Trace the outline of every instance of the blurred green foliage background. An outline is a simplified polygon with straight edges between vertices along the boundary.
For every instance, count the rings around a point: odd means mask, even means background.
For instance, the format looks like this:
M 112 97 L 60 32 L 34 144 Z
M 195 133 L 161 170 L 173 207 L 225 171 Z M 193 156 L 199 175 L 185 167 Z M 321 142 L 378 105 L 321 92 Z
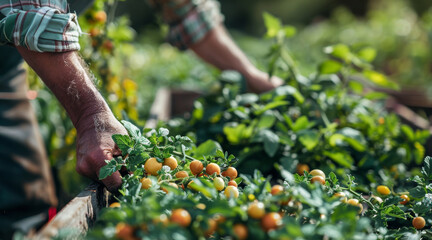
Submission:
M 323 47 L 343 42 L 354 49 L 369 46 L 375 48 L 377 55 L 373 64 L 376 69 L 387 74 L 389 78 L 401 84 L 402 88 L 408 86 L 427 90 L 432 97 L 432 2 L 428 0 L 371 0 L 367 1 L 347 0 L 305 0 L 301 1 L 289 0 L 220 0 L 227 27 L 237 43 L 258 67 L 265 70 L 268 61 L 266 55 L 271 44 L 271 40 L 263 38 L 265 32 L 262 14 L 266 11 L 281 19 L 283 23 L 297 27 L 297 34 L 288 41 L 288 48 L 297 61 L 296 63 L 303 73 L 309 73 L 314 71 L 318 63 L 324 59 Z M 208 85 L 215 81 L 218 71 L 200 61 L 189 51 L 181 52 L 163 42 L 167 28 L 156 13 L 146 5 L 145 1 L 131 0 L 126 1 L 106 0 L 96 0 L 93 6 L 79 18 L 83 31 L 89 33 L 81 38 L 81 54 L 98 80 L 97 83 L 118 118 L 130 120 L 140 125 L 144 124 L 157 89 L 164 86 L 206 89 Z M 75 173 L 75 155 L 74 151 L 75 131 L 67 116 L 48 89 L 31 73 L 29 77 L 31 88 L 38 91 L 38 97 L 34 102 L 57 184 L 59 196 L 64 204 L 89 182 Z M 107 17 L 105 21 L 95 20 L 95 12 L 106 11 Z

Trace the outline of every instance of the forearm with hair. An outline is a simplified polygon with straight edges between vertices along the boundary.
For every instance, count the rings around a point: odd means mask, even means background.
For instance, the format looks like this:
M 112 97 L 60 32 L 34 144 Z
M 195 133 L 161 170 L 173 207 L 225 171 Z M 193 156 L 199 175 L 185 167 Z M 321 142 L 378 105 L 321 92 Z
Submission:
M 26 61 L 35 71 L 54 94 L 66 110 L 74 125 L 78 129 L 81 120 L 92 116 L 95 114 L 111 113 L 107 104 L 97 89 L 90 74 L 82 60 L 76 52 L 52 53 L 41 53 L 28 50 L 22 47 L 18 47 L 17 49 Z

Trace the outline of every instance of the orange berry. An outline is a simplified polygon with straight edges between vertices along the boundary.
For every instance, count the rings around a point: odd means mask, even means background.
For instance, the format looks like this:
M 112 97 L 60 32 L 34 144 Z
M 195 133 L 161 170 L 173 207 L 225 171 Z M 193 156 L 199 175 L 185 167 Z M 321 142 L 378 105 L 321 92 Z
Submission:
M 252 218 L 257 219 L 261 219 L 265 214 L 265 207 L 264 203 L 256 201 L 250 204 L 247 211 L 249 216 Z
M 118 202 L 114 202 L 109 205 L 110 208 L 114 208 L 121 207 L 121 204 Z
M 202 172 L 204 167 L 203 166 L 202 162 L 197 160 L 195 160 L 190 163 L 190 168 L 191 172 L 193 175 L 197 175 Z
M 405 199 L 399 203 L 401 204 L 404 205 L 406 205 L 410 200 L 409 196 L 408 196 L 404 194 L 405 195 L 401 195 L 400 198 Z
M 264 231 L 267 232 L 271 230 L 273 230 L 281 226 L 282 222 L 282 218 L 279 213 L 273 212 L 272 212 L 264 215 L 264 216 L 261 220 L 261 226 Z
M 136 239 L 134 235 L 135 229 L 131 226 L 123 222 L 121 222 L 116 225 L 115 234 L 116 238 L 123 240 L 132 240 Z
M 192 220 L 190 215 L 189 212 L 184 209 L 174 209 L 171 216 L 171 221 L 183 227 L 186 227 L 190 225 L 191 221 Z
M 323 185 L 325 185 L 325 179 L 323 177 L 319 176 L 315 176 L 309 181 L 312 183 L 318 182 Z
M 216 175 L 219 175 L 220 173 L 220 169 L 219 165 L 218 165 L 214 163 L 211 163 L 206 166 L 206 172 L 208 175 L 212 175 L 212 174 L 216 173 Z
M 412 222 L 413 227 L 417 229 L 418 230 L 422 229 L 424 228 L 426 223 L 424 218 L 422 217 L 415 217 Z
M 387 186 L 383 185 L 379 185 L 376 189 L 379 194 L 380 192 L 380 194 L 385 196 L 390 194 L 390 190 Z
M 228 186 L 231 186 L 238 187 L 238 184 L 233 180 L 232 180 L 228 182 Z
M 237 223 L 238 224 L 234 224 L 233 229 L 234 234 L 236 238 L 236 239 L 241 240 L 247 239 L 248 235 L 248 231 L 247 227 L 243 224 Z
M 93 14 L 93 20 L 99 23 L 105 23 L 107 19 L 107 15 L 105 11 L 101 10 L 96 12 Z
M 349 199 L 347 202 L 347 204 L 349 204 L 353 206 L 356 206 L 360 208 L 359 212 L 360 214 L 363 210 L 363 205 L 358 201 L 360 200 L 354 199 Z
M 283 192 L 284 190 L 282 186 L 280 185 L 274 185 L 271 189 L 271 194 L 273 195 L 277 195 Z
M 325 173 L 321 170 L 319 169 L 315 169 L 313 170 L 309 173 L 313 176 L 320 176 L 325 179 L 326 177 Z
M 178 165 L 177 161 L 174 157 L 170 156 L 172 157 L 166 158 L 165 157 L 164 161 L 163 165 L 169 166 L 171 170 L 172 170 L 176 169 Z
M 158 162 L 156 158 L 150 158 L 145 162 L 144 167 L 145 171 L 149 174 L 156 176 L 158 171 L 162 169 L 162 163 Z
M 142 189 L 148 189 L 152 186 L 152 182 L 151 179 L 147 178 L 142 178 L 140 181 L 142 185 L 141 188 Z
M 211 218 L 209 219 L 208 220 L 208 227 L 205 231 L 204 234 L 208 237 L 214 233 L 216 231 L 217 227 L 217 223 L 215 219 Z
M 236 178 L 238 174 L 237 170 L 233 167 L 229 167 L 224 171 L 222 172 L 222 176 L 227 177 L 231 180 L 235 179 Z
M 220 177 L 217 177 L 213 179 L 213 181 L 215 188 L 219 191 L 223 190 L 225 188 L 225 184 L 224 180 Z
M 224 192 L 225 196 L 228 198 L 238 198 L 239 194 L 239 192 L 237 188 L 238 187 L 231 186 L 227 186 Z
M 181 179 L 185 178 L 189 176 L 187 172 L 185 171 L 180 171 L 176 173 L 175 176 L 177 178 Z
M 310 170 L 308 165 L 306 164 L 298 164 L 296 168 L 296 170 L 297 174 L 302 175 L 304 174 L 304 171 L 309 172 L 309 170 Z

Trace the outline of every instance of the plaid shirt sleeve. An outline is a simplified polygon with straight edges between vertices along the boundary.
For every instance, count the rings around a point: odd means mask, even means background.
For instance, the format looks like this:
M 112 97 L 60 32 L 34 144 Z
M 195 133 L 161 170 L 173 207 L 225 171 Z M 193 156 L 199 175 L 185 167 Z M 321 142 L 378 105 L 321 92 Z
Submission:
M 223 21 L 223 16 L 220 11 L 220 6 L 218 2 L 214 0 L 149 0 L 150 4 L 162 12 L 163 19 L 169 26 L 169 32 L 166 40 L 172 45 L 182 50 L 186 49 L 191 45 L 198 42 L 203 39 L 208 32 Z
M 66 0 L 32 0 L 20 1 L 0 0 L 0 11 L 5 17 L 0 20 L 0 45 L 11 44 L 17 46 L 22 46 L 34 51 L 43 52 L 62 52 L 76 50 L 80 50 L 79 40 L 80 30 L 76 15 L 72 13 L 68 13 L 68 9 Z

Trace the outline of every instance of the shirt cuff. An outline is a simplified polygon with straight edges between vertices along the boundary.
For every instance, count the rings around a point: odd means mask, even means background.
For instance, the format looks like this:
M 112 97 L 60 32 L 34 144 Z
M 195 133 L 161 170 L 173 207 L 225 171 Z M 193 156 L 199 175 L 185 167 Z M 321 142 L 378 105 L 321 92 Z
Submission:
M 223 22 L 224 18 L 220 11 L 220 6 L 218 2 L 214 1 L 202 1 L 201 4 L 194 6 L 185 16 L 181 21 L 174 24 L 170 26 L 169 32 L 167 37 L 167 41 L 172 45 L 176 47 L 181 50 L 185 50 L 191 45 L 198 42 L 204 38 L 208 32 L 218 25 Z
M 30 50 L 40 52 L 63 52 L 76 50 L 80 50 L 79 39 L 81 32 L 75 13 L 61 13 L 58 9 L 47 7 L 42 7 L 26 11 L 15 9 L 0 21 L 0 44 L 11 44 L 17 46 L 23 46 Z

